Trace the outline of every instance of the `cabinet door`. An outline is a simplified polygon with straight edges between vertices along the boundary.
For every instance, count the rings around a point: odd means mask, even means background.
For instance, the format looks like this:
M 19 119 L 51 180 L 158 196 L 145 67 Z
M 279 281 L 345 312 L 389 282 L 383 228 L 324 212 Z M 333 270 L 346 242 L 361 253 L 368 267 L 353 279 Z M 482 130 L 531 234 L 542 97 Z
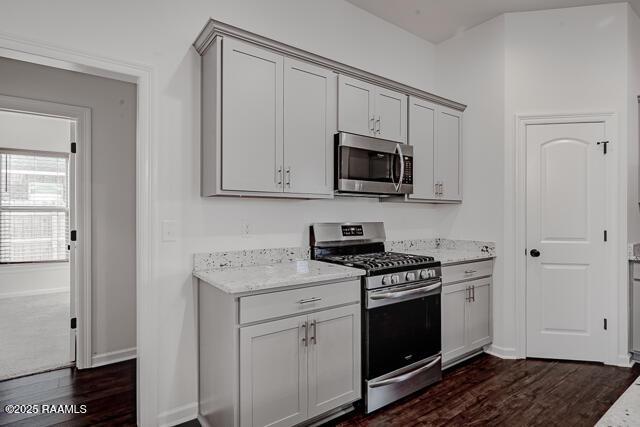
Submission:
M 309 417 L 315 416 L 361 398 L 361 351 L 360 306 L 356 304 L 309 315 Z
M 436 126 L 437 130 L 436 145 L 436 175 L 437 179 L 442 185 L 442 190 L 441 198 L 445 200 L 457 201 L 462 199 L 462 182 L 461 178 L 462 152 L 462 113 L 458 111 L 444 107 L 439 107 L 438 110 Z
M 284 64 L 284 172 L 285 192 L 308 194 L 330 194 L 333 188 L 332 165 L 333 137 L 336 131 L 337 86 L 337 75 L 332 71 L 285 57 Z
M 369 84 L 343 75 L 339 75 L 338 80 L 338 130 L 346 132 L 368 136 L 374 136 L 374 86 Z
M 307 316 L 298 316 L 291 318 L 240 328 L 240 423 L 242 427 L 275 426 L 281 427 L 295 425 L 307 419 L 307 347 L 304 342 Z
M 222 186 L 223 190 L 269 192 L 282 191 L 283 187 L 279 170 L 282 166 L 283 112 L 283 57 L 272 52 L 225 37 L 223 44 L 222 113 Z M 214 120 L 204 116 L 202 120 Z
M 468 343 L 470 351 L 481 348 L 492 341 L 492 320 L 491 289 L 489 278 L 488 279 L 470 282 L 472 298 L 468 305 Z
M 375 94 L 375 129 L 376 137 L 403 143 L 407 142 L 407 96 L 397 92 L 378 87 L 376 87 Z
M 413 146 L 414 153 L 413 182 L 413 193 L 408 197 L 412 199 L 435 199 L 435 164 L 434 157 L 436 130 L 435 128 L 436 120 L 436 104 L 413 97 L 409 97 L 409 126 L 408 143 Z
M 442 295 L 441 327 L 442 333 L 442 357 L 444 363 L 464 354 L 468 351 L 467 326 L 467 315 L 468 283 L 443 286 Z

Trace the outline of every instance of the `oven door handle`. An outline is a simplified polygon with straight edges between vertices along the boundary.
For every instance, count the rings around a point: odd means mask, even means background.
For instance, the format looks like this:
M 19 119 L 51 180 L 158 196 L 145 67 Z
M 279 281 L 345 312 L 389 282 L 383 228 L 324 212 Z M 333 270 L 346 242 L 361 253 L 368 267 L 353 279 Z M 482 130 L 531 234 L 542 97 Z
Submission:
M 368 386 L 372 388 L 375 388 L 405 381 L 410 379 L 431 368 L 441 361 L 441 354 L 437 358 L 427 364 L 407 373 L 394 377 L 378 381 L 373 383 L 369 383 Z
M 411 295 L 426 293 L 430 292 L 439 288 L 442 286 L 440 281 L 435 284 L 412 289 L 404 291 L 391 292 L 387 292 L 383 293 L 370 295 L 369 298 L 373 300 L 402 298 L 406 296 Z

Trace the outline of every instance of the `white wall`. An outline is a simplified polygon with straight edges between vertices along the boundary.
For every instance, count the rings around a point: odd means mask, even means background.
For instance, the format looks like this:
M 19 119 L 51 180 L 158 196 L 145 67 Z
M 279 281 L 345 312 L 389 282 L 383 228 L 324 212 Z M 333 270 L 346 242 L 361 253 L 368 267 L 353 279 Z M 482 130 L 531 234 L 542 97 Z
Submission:
M 434 46 L 341 0 L 275 0 L 271 1 L 193 0 L 182 2 L 163 0 L 88 2 L 80 0 L 62 0 L 54 3 L 44 0 L 9 0 L 2 3 L 0 27 L 5 32 L 97 55 L 148 65 L 153 69 L 152 99 L 154 104 L 152 136 L 157 147 L 152 162 L 158 168 L 151 181 L 159 196 L 159 207 L 151 219 L 159 231 L 161 219 L 176 219 L 179 225 L 178 242 L 160 243 L 154 249 L 155 285 L 160 296 L 158 327 L 160 331 L 159 378 L 159 408 L 163 421 L 170 420 L 175 408 L 193 409 L 197 390 L 195 318 L 193 285 L 191 277 L 193 253 L 221 249 L 307 244 L 307 225 L 313 221 L 340 220 L 384 220 L 391 238 L 432 237 L 456 215 L 456 208 L 444 206 L 384 204 L 368 200 L 300 201 L 234 199 L 204 199 L 199 196 L 200 169 L 200 58 L 191 46 L 209 16 L 257 33 L 428 91 L 434 88 Z M 249 223 L 251 238 L 240 237 L 241 222 Z M 473 229 L 477 238 L 489 236 L 483 229 Z
M 21 296 L 35 295 L 53 292 L 68 292 L 70 288 L 70 272 L 69 263 L 45 263 L 43 264 L 7 265 L 0 265 L 0 299 Z
M 504 334 L 503 305 L 498 299 L 505 285 L 503 273 L 504 267 L 503 220 L 504 191 L 504 115 L 505 79 L 505 16 L 499 16 L 438 45 L 436 49 L 436 93 L 460 100 L 468 105 L 464 115 L 463 180 L 464 202 L 447 216 L 440 226 L 439 231 L 442 235 L 463 239 L 482 239 L 496 242 L 497 257 L 495 262 L 493 282 L 494 296 L 494 346 L 501 346 Z
M 135 347 L 135 125 L 136 103 L 136 87 L 132 84 L 6 59 L 0 57 L 0 94 L 90 107 L 92 117 L 92 354 L 102 354 Z M 68 151 L 68 132 L 64 145 Z

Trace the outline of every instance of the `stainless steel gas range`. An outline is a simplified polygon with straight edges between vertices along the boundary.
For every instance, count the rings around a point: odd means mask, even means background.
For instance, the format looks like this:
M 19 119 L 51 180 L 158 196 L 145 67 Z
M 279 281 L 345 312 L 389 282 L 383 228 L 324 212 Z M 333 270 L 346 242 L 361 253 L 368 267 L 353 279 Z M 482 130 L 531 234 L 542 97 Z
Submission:
M 361 223 L 314 223 L 311 228 L 311 255 L 313 259 L 355 267 L 367 271 L 362 280 L 363 393 L 366 412 L 371 412 L 416 391 L 441 379 L 441 265 L 431 257 L 389 252 L 385 251 L 384 242 L 386 238 L 383 222 L 365 222 Z

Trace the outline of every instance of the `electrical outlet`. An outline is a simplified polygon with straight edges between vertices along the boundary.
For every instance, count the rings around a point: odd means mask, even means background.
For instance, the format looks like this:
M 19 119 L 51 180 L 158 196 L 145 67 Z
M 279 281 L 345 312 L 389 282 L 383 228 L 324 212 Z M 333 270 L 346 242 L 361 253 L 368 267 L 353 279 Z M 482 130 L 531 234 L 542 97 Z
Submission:
M 162 242 L 173 242 L 177 241 L 177 221 L 173 220 L 162 220 Z

